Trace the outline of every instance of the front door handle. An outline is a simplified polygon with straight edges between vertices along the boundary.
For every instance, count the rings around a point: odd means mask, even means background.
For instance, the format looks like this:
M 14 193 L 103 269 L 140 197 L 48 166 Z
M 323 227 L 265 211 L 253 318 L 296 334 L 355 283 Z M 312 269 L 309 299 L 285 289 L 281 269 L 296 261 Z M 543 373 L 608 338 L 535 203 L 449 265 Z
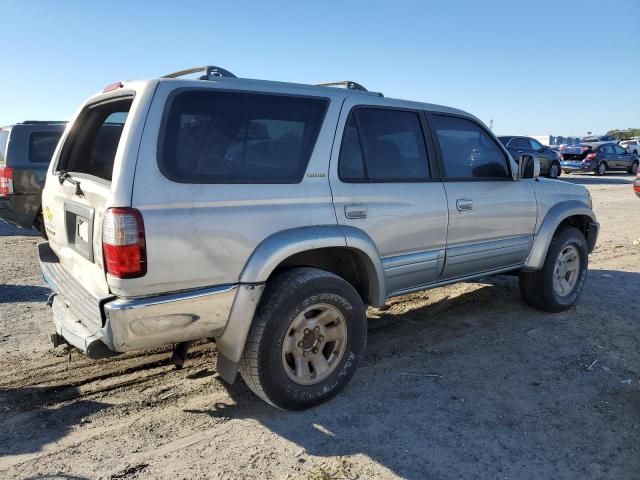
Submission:
M 457 210 L 461 212 L 464 211 L 469 211 L 473 210 L 473 204 L 472 200 L 468 199 L 458 199 L 456 202 L 456 206 Z
M 346 205 L 344 208 L 346 218 L 351 219 L 363 219 L 367 217 L 367 209 L 366 205 L 357 205 Z

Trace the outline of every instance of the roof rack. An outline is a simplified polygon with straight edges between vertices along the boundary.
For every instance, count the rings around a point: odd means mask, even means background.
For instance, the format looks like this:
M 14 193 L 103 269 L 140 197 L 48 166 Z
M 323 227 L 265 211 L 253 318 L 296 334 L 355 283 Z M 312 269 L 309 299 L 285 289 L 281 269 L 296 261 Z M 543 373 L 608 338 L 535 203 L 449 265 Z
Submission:
M 341 86 L 346 89 L 364 91 L 369 91 L 365 87 L 358 83 L 353 81 L 345 80 L 346 81 L 341 81 L 324 83 L 316 84 L 316 86 L 324 86 L 328 87 Z
M 64 124 L 68 122 L 66 121 L 45 121 L 29 120 L 25 120 L 27 121 L 19 122 L 19 124 L 30 125 L 39 125 L 58 124 Z
M 225 77 L 238 78 L 234 74 L 227 70 L 223 68 L 215 66 L 203 66 L 199 67 L 195 67 L 167 74 L 160 78 L 176 78 L 200 72 L 205 72 L 205 74 L 198 78 L 201 80 L 208 80 L 214 77 Z

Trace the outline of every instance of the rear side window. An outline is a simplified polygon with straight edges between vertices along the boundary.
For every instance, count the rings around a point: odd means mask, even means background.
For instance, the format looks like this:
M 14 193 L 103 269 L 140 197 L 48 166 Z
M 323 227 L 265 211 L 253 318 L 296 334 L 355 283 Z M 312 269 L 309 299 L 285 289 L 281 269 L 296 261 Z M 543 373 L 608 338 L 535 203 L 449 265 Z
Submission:
M 513 138 L 509 144 L 510 149 L 511 148 L 524 148 L 528 149 L 531 148 L 528 140 L 524 138 Z
M 446 176 L 451 179 L 501 179 L 510 177 L 506 156 L 500 147 L 486 131 L 474 122 L 463 118 L 444 115 L 432 114 L 433 123 L 440 144 Z
M 6 161 L 5 157 L 8 143 L 9 135 L 9 130 L 6 130 L 0 129 L 0 164 L 4 164 L 7 162 Z
M 62 132 L 35 132 L 30 135 L 29 144 L 29 161 L 36 163 L 49 163 L 59 140 L 61 136 Z
M 343 135 L 338 168 L 339 178 L 345 182 L 399 182 L 424 181 L 430 177 L 429 172 L 427 153 L 419 114 L 413 111 L 370 108 L 357 108 L 350 113 Z
M 120 139 L 133 99 L 127 98 L 101 103 L 87 107 L 80 115 L 74 124 L 72 132 L 64 145 L 58 165 L 57 170 L 91 175 L 111 182 L 116 152 Z
M 278 184 L 299 183 L 302 179 L 315 144 L 326 111 L 327 99 L 317 98 L 240 92 L 187 90 L 176 94 L 166 115 L 159 143 L 159 165 L 164 175 L 171 180 L 182 183 L 217 183 Z
M 606 144 L 601 146 L 600 150 L 602 153 L 611 154 L 615 153 L 615 151 L 612 144 Z

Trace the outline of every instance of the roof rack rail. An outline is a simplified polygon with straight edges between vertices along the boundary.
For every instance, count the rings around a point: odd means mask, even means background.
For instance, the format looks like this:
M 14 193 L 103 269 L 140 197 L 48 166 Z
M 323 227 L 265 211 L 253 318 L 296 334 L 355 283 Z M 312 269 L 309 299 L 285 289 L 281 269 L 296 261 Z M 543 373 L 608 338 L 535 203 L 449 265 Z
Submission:
M 328 87 L 341 86 L 347 89 L 354 90 L 365 91 L 369 91 L 365 87 L 358 83 L 353 81 L 346 80 L 342 81 L 332 82 L 316 84 L 316 86 L 324 86 Z
M 29 120 L 25 120 L 27 121 L 19 122 L 19 124 L 30 125 L 38 125 L 57 124 L 64 124 L 68 122 L 66 121 L 49 121 Z
M 177 78 L 195 73 L 202 72 L 206 72 L 198 79 L 203 80 L 209 80 L 213 77 L 225 77 L 238 78 L 234 74 L 227 70 L 223 68 L 215 66 L 203 66 L 199 67 L 195 67 L 167 74 L 160 78 Z

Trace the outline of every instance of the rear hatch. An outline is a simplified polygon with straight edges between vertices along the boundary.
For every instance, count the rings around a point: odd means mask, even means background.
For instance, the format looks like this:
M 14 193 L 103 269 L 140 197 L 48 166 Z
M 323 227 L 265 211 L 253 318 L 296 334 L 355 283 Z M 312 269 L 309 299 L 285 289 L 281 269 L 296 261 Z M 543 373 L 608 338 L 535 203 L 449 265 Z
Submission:
M 141 110 L 134 90 L 120 90 L 91 99 L 82 109 L 58 146 L 48 173 L 42 199 L 44 222 L 51 248 L 59 260 L 60 267 L 73 281 L 70 288 L 77 290 L 79 286 L 95 300 L 110 296 L 104 266 L 101 237 L 102 233 L 102 223 L 106 210 L 111 207 L 127 207 L 130 203 L 132 178 L 141 128 L 132 127 L 134 110 Z
M 566 161 L 579 161 L 584 159 L 588 153 L 592 152 L 592 147 L 584 145 L 568 146 L 561 150 L 562 159 Z

